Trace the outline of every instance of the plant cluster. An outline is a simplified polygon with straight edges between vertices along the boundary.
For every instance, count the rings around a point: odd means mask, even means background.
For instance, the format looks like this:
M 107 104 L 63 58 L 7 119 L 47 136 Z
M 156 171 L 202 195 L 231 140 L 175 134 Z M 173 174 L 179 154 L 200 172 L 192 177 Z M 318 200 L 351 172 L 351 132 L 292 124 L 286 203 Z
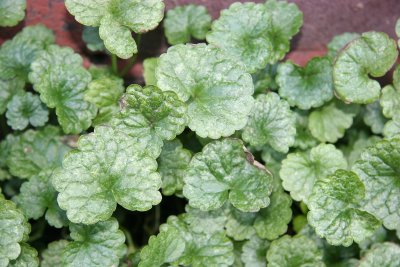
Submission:
M 28 26 L 0 46 L 0 266 L 65 266 L 69 267 L 114 266 L 189 266 L 304 267 L 319 266 L 399 267 L 400 260 L 400 67 L 395 67 L 392 82 L 382 88 L 377 79 L 390 72 L 398 58 L 398 43 L 383 32 L 347 33 L 334 37 L 327 47 L 327 54 L 310 60 L 304 67 L 285 59 L 291 40 L 300 31 L 304 16 L 295 4 L 283 1 L 269 0 L 264 3 L 233 3 L 214 22 L 205 7 L 193 5 L 178 6 L 168 11 L 163 22 L 167 42 L 171 45 L 164 54 L 143 60 L 145 84 L 127 84 L 123 78 L 137 59 L 143 34 L 157 27 L 164 17 L 163 0 L 65 0 L 66 9 L 85 27 L 82 37 L 91 53 L 109 55 L 112 65 L 84 67 L 82 57 L 70 48 L 57 45 L 52 31 L 42 25 Z M 0 26 L 12 26 L 24 19 L 25 1 L 0 1 Z M 125 59 L 127 67 L 119 72 L 117 62 Z M 400 36 L 400 19 L 395 30 Z

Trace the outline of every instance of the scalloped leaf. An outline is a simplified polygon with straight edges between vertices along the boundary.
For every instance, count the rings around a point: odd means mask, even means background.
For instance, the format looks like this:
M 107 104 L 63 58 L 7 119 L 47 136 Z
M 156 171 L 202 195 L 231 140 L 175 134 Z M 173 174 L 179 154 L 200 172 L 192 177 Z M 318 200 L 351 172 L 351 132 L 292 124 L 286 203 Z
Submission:
M 389 140 L 382 140 L 367 148 L 361 155 L 361 159 L 355 163 L 352 169 L 360 178 L 365 187 L 365 198 L 364 209 L 382 221 L 386 228 L 391 230 L 396 229 L 400 229 L 400 184 L 399 180 L 400 172 L 398 167 L 400 160 L 400 139 L 396 138 Z
M 210 30 L 212 18 L 204 6 L 189 4 L 190 5 L 178 6 L 169 10 L 166 15 L 164 22 L 165 35 L 166 35 L 169 44 L 173 45 L 190 42 L 192 36 L 198 40 L 204 40 L 206 37 L 206 33 Z
M 296 117 L 296 132 L 295 141 L 293 146 L 299 148 L 303 150 L 309 149 L 316 146 L 318 143 L 317 139 L 314 138 L 311 133 L 310 129 L 308 128 L 309 118 L 309 113 L 305 111 L 298 110 L 297 109 L 295 113 Z
M 220 18 L 212 23 L 212 31 L 207 34 L 207 41 L 212 44 L 220 48 L 229 55 L 245 65 L 248 72 L 253 73 L 258 69 L 264 68 L 268 63 L 272 64 L 283 58 L 290 48 L 290 39 L 298 32 L 303 21 L 303 16 L 295 4 L 270 0 L 264 4 L 246 3 L 234 3 L 227 9 L 221 12 Z
M 291 197 L 295 200 L 307 203 L 315 183 L 319 179 L 331 174 L 338 169 L 347 169 L 347 162 L 341 151 L 337 149 L 331 144 L 321 144 L 306 152 L 289 153 L 285 160 L 282 161 L 282 166 L 280 172 L 280 176 L 283 181 L 282 184 L 285 189 L 290 192 Z
M 71 149 L 62 142 L 62 138 L 60 135 L 60 129 L 54 126 L 47 126 L 37 131 L 31 130 L 26 131 L 11 144 L 11 148 L 6 161 L 11 174 L 18 177 L 27 179 L 38 174 L 43 170 L 50 170 L 60 166 L 64 155 Z
M 4 113 L 5 112 L 7 108 L 7 104 L 10 102 L 14 95 L 16 95 L 23 92 L 24 86 L 25 86 L 25 82 L 19 79 L 14 79 L 4 80 L 0 79 L 0 115 Z
M 384 126 L 387 121 L 382 112 L 382 108 L 378 101 L 374 101 L 376 102 L 369 104 L 365 107 L 365 111 L 363 115 L 363 120 L 366 125 L 370 126 L 371 130 L 374 134 L 380 134 L 383 132 Z
M 8 27 L 17 25 L 18 23 L 24 19 L 25 15 L 26 4 L 26 0 L 4 0 L 0 2 L 0 27 Z
M 279 93 L 282 98 L 286 99 L 291 106 L 295 106 L 306 111 L 311 108 L 319 107 L 333 98 L 333 91 L 332 68 L 330 60 L 325 57 L 317 57 L 310 60 L 305 67 L 300 67 L 289 61 L 280 64 L 277 71 L 276 81 L 279 86 Z
M 8 102 L 6 116 L 7 120 L 7 124 L 14 130 L 23 130 L 30 124 L 35 127 L 44 126 L 47 121 L 48 121 L 49 113 L 46 107 L 42 103 L 37 95 L 33 95 L 31 92 L 26 92 L 14 95 L 12 99 Z
M 38 25 L 25 27 L 22 31 L 17 34 L 10 40 L 3 43 L 0 49 L 0 79 L 15 79 L 24 84 L 28 81 L 28 75 L 31 70 L 30 68 L 31 64 L 50 44 L 54 43 L 55 39 L 53 32 L 44 26 L 39 24 Z
M 118 130 L 125 133 L 134 138 L 137 138 L 145 148 L 147 154 L 152 157 L 156 158 L 160 155 L 164 140 L 172 140 L 179 134 L 183 132 L 188 120 L 187 115 L 187 108 L 186 104 L 179 100 L 178 96 L 174 92 L 168 91 L 162 91 L 155 86 L 148 86 L 142 87 L 138 85 L 130 85 L 127 89 L 125 95 L 120 99 L 121 111 L 109 123 Z
M 268 248 L 269 249 L 270 245 L 270 241 L 260 239 L 260 238 L 255 235 L 253 235 L 249 240 L 245 242 L 242 248 L 241 259 L 244 264 L 245 267 L 266 267 L 266 261 L 265 259 Z
M 346 102 L 364 104 L 372 103 L 380 97 L 381 85 L 376 81 L 369 77 L 381 77 L 390 69 L 397 59 L 398 53 L 395 41 L 389 38 L 387 34 L 380 32 L 367 32 L 362 34 L 360 38 L 356 39 L 349 44 L 345 49 L 341 51 L 336 60 L 333 69 L 333 76 L 336 95 Z
M 52 171 L 44 171 L 39 174 L 31 177 L 29 181 L 23 183 L 20 189 L 20 193 L 12 199 L 13 200 L 28 218 L 38 219 L 44 215 L 49 224 L 57 228 L 61 228 L 68 225 L 68 221 L 65 212 L 59 208 L 56 198 L 57 198 L 57 193 L 51 183 Z
M 161 175 L 162 179 L 162 193 L 167 196 L 175 194 L 181 194 L 184 184 L 183 179 L 186 173 L 186 169 L 187 169 L 192 156 L 190 151 L 183 148 L 182 143 L 178 140 L 180 139 L 176 139 L 171 141 L 165 142 L 160 155 L 157 160 L 158 164 L 158 171 Z
M 63 254 L 63 266 L 68 267 L 93 266 L 118 266 L 120 258 L 126 253 L 125 238 L 124 234 L 119 228 L 118 222 L 115 218 L 111 218 L 106 221 L 97 223 L 93 225 L 82 225 L 72 224 L 69 226 L 70 230 L 70 235 L 73 241 L 69 242 L 64 249 Z
M 390 85 L 386 85 L 382 90 L 381 98 L 380 98 L 379 102 L 382 108 L 382 112 L 385 117 L 388 118 L 392 118 L 395 114 L 397 112 L 400 110 L 400 90 Z M 397 69 L 398 69 L 400 73 L 400 69 L 399 66 Z
M 295 114 L 290 109 L 289 105 L 285 100 L 281 100 L 278 94 L 270 92 L 272 93 L 258 95 L 246 126 L 243 130 L 242 135 L 243 140 L 249 143 L 253 146 L 260 146 L 269 145 L 278 152 L 287 153 L 290 147 L 294 144 L 296 132 L 295 123 Z
M 98 27 L 84 26 L 82 33 L 82 40 L 85 42 L 86 46 L 90 51 L 95 52 L 102 52 L 106 51 L 103 40 L 100 37 L 99 33 L 99 29 Z
M 389 120 L 384 126 L 383 131 L 383 135 L 387 138 L 392 138 L 400 134 L 400 114 L 396 115 L 395 115 L 392 120 Z
M 75 18 L 79 22 L 87 26 L 99 27 L 99 33 L 100 37 L 104 42 L 105 47 L 111 52 L 122 58 L 126 59 L 132 57 L 137 51 L 137 46 L 135 41 L 131 34 L 132 30 L 136 33 L 143 33 L 156 28 L 162 19 L 164 14 L 164 4 L 162 0 L 133 1 L 129 0 L 88 0 L 84 2 L 77 0 L 66 0 L 65 4 L 68 10 Z
M 10 261 L 8 267 L 37 267 L 39 266 L 39 262 L 38 253 L 36 249 L 25 243 L 21 243 L 21 252 L 19 256 L 14 260 Z
M 16 206 L 13 202 L 5 199 L 3 195 L 0 194 L 0 260 L 0 266 L 5 267 L 9 266 L 10 261 L 17 259 L 21 252 L 23 248 L 21 242 L 28 240 L 28 235 L 30 231 L 30 226 L 22 212 Z
M 68 219 L 75 223 L 91 224 L 109 219 L 116 208 L 117 203 L 130 210 L 146 211 L 161 201 L 161 195 L 158 190 L 161 185 L 160 175 L 156 172 L 157 164 L 155 160 L 142 151 L 137 149 L 135 142 L 129 136 L 110 127 L 100 126 L 92 133 L 81 137 L 78 142 L 78 148 L 65 156 L 62 167 L 53 174 L 53 185 L 59 193 L 57 200 L 61 208 L 67 211 Z
M 48 244 L 48 247 L 42 252 L 41 257 L 42 258 L 41 263 L 41 267 L 48 267 L 61 266 L 62 264 L 62 257 L 65 247 L 70 243 L 66 240 L 57 240 L 59 241 L 54 241 Z
M 389 242 L 384 242 L 386 243 L 376 244 L 368 251 L 364 255 L 360 262 L 359 267 L 383 266 L 388 267 L 396 267 L 400 265 L 400 248 L 397 244 Z
M 269 196 L 272 191 L 272 176 L 263 168 L 259 167 L 248 155 L 244 149 L 243 144 L 239 139 L 224 139 L 221 141 L 215 141 L 205 146 L 201 153 L 195 154 L 190 163 L 184 180 L 185 184 L 183 190 L 184 196 L 189 199 L 189 204 L 193 207 L 203 210 L 214 210 L 222 207 L 224 203 L 228 201 L 236 208 L 245 212 L 254 212 L 269 205 L 270 201 Z
M 331 41 L 327 44 L 328 51 L 327 55 L 332 61 L 336 58 L 338 54 L 347 44 L 361 36 L 359 33 L 352 33 L 346 32 L 339 35 L 333 37 Z
M 336 104 L 333 102 L 328 105 L 322 107 L 312 112 L 309 117 L 308 126 L 311 132 L 312 136 L 319 140 L 321 142 L 326 142 L 335 143 L 336 141 L 344 136 L 346 130 L 351 127 L 353 123 L 353 119 L 358 111 L 358 107 L 354 105 L 348 106 L 344 104 Z
M 35 90 L 40 93 L 40 98 L 48 107 L 56 109 L 57 118 L 65 133 L 73 133 L 77 134 L 90 127 L 92 120 L 95 116 L 97 111 L 96 106 L 84 100 L 84 95 L 91 78 L 90 74 L 82 65 L 82 59 L 80 55 L 74 53 L 72 49 L 66 47 L 62 48 L 52 44 L 46 51 L 42 53 L 31 65 L 32 71 L 29 75 L 29 79 L 33 84 Z
M 267 252 L 268 267 L 285 267 L 289 266 L 316 267 L 324 267 L 325 265 L 322 260 L 322 251 L 318 248 L 316 243 L 312 240 L 304 236 L 299 235 L 292 237 L 286 235 L 272 242 Z
M 356 174 L 350 171 L 342 170 L 337 170 L 334 174 L 324 177 L 319 178 L 315 183 L 310 197 L 308 201 L 309 212 L 307 217 L 309 224 L 315 228 L 317 234 L 321 237 L 325 237 L 328 242 L 332 245 L 337 245 L 350 246 L 354 241 L 358 243 L 372 236 L 379 227 L 381 222 L 368 212 L 362 210 L 361 204 L 364 199 L 365 193 L 365 189 L 363 184 Z
M 202 138 L 209 137 L 214 139 L 232 135 L 235 131 L 244 127 L 254 102 L 252 95 L 254 90 L 252 82 L 251 76 L 243 70 L 241 66 L 229 59 L 217 48 L 203 44 L 196 45 L 177 45 L 169 48 L 166 54 L 161 55 L 156 72 L 157 83 L 159 88 L 164 91 L 174 91 L 182 101 L 188 102 L 189 128 Z M 195 70 L 192 66 L 196 66 Z

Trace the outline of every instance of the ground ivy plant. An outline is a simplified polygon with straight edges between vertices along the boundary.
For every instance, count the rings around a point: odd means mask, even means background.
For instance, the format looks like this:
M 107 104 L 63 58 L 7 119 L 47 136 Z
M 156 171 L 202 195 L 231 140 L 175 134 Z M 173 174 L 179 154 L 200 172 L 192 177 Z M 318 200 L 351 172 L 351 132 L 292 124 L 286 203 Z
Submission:
M 286 59 L 293 38 L 302 28 L 303 14 L 296 4 L 273 0 L 262 3 L 234 3 L 213 20 L 206 7 L 192 4 L 177 6 L 166 11 L 162 0 L 65 0 L 66 9 L 82 26 L 82 39 L 88 48 L 80 54 L 70 48 L 58 45 L 53 31 L 40 24 L 27 26 L 0 46 L 0 266 L 139 267 L 175 266 L 316 267 L 322 266 L 399 267 L 400 259 L 400 66 L 396 66 L 399 41 L 382 32 L 346 33 L 333 37 L 324 56 L 312 58 L 304 67 Z M 2 0 L 0 4 L 0 27 L 14 26 L 25 18 L 26 1 Z M 141 50 L 148 45 L 147 32 L 158 27 L 165 32 L 163 51 L 150 57 Z M 132 77 L 129 70 L 143 68 L 143 75 Z M 400 36 L 400 19 L 393 27 Z M 384 75 L 389 82 L 377 81 Z

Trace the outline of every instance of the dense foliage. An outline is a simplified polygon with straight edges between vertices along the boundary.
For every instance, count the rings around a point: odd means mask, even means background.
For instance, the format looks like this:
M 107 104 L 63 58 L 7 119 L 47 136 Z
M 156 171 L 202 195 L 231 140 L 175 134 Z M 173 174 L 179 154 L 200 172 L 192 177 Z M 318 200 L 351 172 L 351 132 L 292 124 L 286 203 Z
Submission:
M 327 47 L 327 54 L 310 60 L 304 67 L 284 59 L 290 48 L 290 41 L 300 30 L 304 16 L 295 4 L 274 0 L 263 3 L 234 3 L 213 22 L 205 7 L 193 5 L 179 6 L 168 11 L 163 22 L 166 40 L 171 45 L 161 56 L 144 58 L 140 53 L 142 34 L 157 27 L 164 17 L 163 0 L 65 0 L 66 9 L 84 26 L 83 37 L 91 58 L 109 56 L 112 66 L 94 65 L 85 69 L 82 57 L 70 48 L 57 46 L 53 31 L 40 24 L 27 27 L 0 46 L 0 266 L 66 266 L 70 267 L 115 266 L 193 266 L 300 267 L 322 266 L 399 267 L 400 260 L 400 66 L 395 66 L 398 56 L 398 42 L 383 32 L 347 33 L 334 37 Z M 24 19 L 25 1 L 0 0 L 0 26 L 12 26 Z M 143 82 L 132 83 L 126 75 L 138 58 L 143 61 Z M 376 80 L 385 75 L 393 80 L 388 84 Z M 125 68 L 120 72 L 117 63 L 125 61 Z M 395 30 L 400 36 L 400 19 Z

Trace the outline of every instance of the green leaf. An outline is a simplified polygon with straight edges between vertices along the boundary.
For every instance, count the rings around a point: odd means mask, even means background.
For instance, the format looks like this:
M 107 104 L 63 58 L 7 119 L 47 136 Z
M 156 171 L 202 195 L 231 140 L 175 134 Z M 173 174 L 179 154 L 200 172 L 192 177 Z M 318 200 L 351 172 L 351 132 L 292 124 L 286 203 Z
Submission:
M 228 216 L 231 211 L 235 210 L 239 213 L 236 209 L 229 207 L 232 207 L 227 204 L 219 209 L 210 211 L 203 211 L 199 209 L 194 208 L 188 205 L 187 204 L 185 208 L 186 214 L 181 215 L 185 222 L 188 226 L 190 230 L 197 233 L 201 233 L 212 234 L 223 231 L 225 227 L 228 220 Z
M 328 50 L 327 56 L 333 61 L 336 57 L 339 52 L 349 43 L 354 40 L 360 37 L 360 33 L 352 33 L 346 32 L 344 33 L 336 36 L 331 40 L 327 46 Z
M 10 261 L 8 267 L 37 267 L 39 266 L 39 262 L 38 253 L 35 248 L 32 247 L 25 243 L 21 243 L 21 252 L 19 256 L 14 260 Z
M 47 109 L 41 102 L 38 96 L 28 92 L 24 93 L 17 94 L 8 102 L 6 115 L 7 119 L 7 124 L 12 127 L 13 130 L 23 130 L 30 124 L 35 127 L 44 126 L 48 119 L 49 113 Z
M 186 224 L 184 220 L 174 216 L 170 216 L 166 224 L 161 225 L 160 232 L 168 232 L 174 229 L 179 233 L 181 238 L 185 241 L 185 250 L 182 256 L 177 260 L 177 264 L 187 266 L 199 267 L 206 266 L 220 266 L 224 267 L 231 266 L 234 261 L 233 245 L 231 240 L 225 236 L 225 232 L 216 232 L 212 234 L 195 232 Z
M 321 106 L 333 98 L 333 90 L 332 69 L 330 60 L 325 57 L 317 57 L 310 60 L 305 67 L 300 67 L 289 61 L 280 64 L 278 68 L 278 73 L 276 79 L 276 81 L 279 86 L 279 93 L 282 98 L 286 99 L 291 106 L 295 106 L 301 109 L 306 110 Z
M 359 267 L 384 266 L 387 267 L 396 267 L 400 265 L 400 248 L 396 243 L 386 242 L 381 244 L 375 244 L 372 249 L 367 252 L 361 260 Z
M 44 215 L 49 224 L 57 228 L 60 228 L 69 224 L 64 211 L 60 209 L 57 203 L 57 193 L 51 183 L 51 179 L 52 171 L 44 171 L 39 174 L 31 177 L 29 181 L 23 183 L 20 189 L 20 194 L 14 197 L 13 199 L 28 218 L 38 219 Z
M 143 74 L 146 85 L 152 85 L 156 86 L 157 84 L 156 71 L 156 67 L 157 69 L 159 59 L 155 57 L 151 57 L 153 58 L 146 58 L 143 62 Z
M 265 93 L 270 89 L 275 90 L 279 87 L 278 86 L 275 80 L 277 74 L 278 64 L 273 64 L 275 65 L 268 64 L 266 67 L 252 74 L 252 77 L 254 85 L 255 93 Z
M 25 15 L 26 4 L 26 0 L 4 0 L 0 2 L 0 27 L 14 26 L 24 19 Z
M 299 235 L 292 237 L 285 235 L 279 239 L 272 242 L 268 251 L 267 250 L 267 255 L 268 267 L 324 267 L 325 265 L 322 260 L 322 253 L 319 249 L 314 241 L 304 236 Z
M 183 6 L 178 6 L 168 11 L 165 18 L 164 23 L 165 34 L 167 38 L 169 44 L 174 45 L 182 43 L 186 43 L 190 42 L 192 36 L 197 39 L 201 40 L 205 39 L 206 35 L 210 28 L 212 19 L 207 10 L 204 6 L 190 4 Z
M 99 29 L 100 28 L 96 27 L 85 26 L 83 29 L 82 35 L 82 39 L 85 43 L 88 49 L 93 52 L 101 52 L 105 51 L 105 47 L 103 42 L 99 35 Z
M 383 134 L 386 138 L 390 138 L 394 137 L 399 134 L 400 134 L 400 114 L 396 115 L 395 115 L 392 120 L 390 120 L 384 125 Z
M 354 111 L 352 106 L 344 107 L 345 105 L 340 106 L 332 102 L 328 105 L 327 105 L 310 113 L 308 126 L 311 132 L 312 136 L 319 140 L 321 142 L 326 142 L 335 143 L 339 139 L 343 137 L 346 130 L 351 127 L 353 123 L 353 119 L 357 112 L 353 112 L 358 108 L 354 105 Z
M 311 132 L 308 127 L 309 119 L 308 117 L 309 113 L 305 111 L 298 110 L 295 112 L 296 118 L 296 132 L 295 141 L 293 146 L 299 148 L 303 150 L 309 149 L 317 145 L 318 141 L 312 136 Z
M 246 71 L 253 73 L 260 69 L 264 68 L 269 63 L 274 63 L 272 59 L 274 51 L 272 40 L 270 40 L 269 33 L 272 28 L 272 14 L 269 12 L 264 4 L 249 3 L 234 3 L 229 8 L 222 11 L 220 17 L 212 23 L 212 29 L 207 35 L 207 42 L 220 48 L 227 54 L 239 62 L 242 62 L 245 66 Z
M 271 204 L 266 208 L 260 210 L 256 219 L 255 218 L 254 227 L 258 236 L 264 239 L 273 240 L 277 238 L 288 230 L 288 225 L 292 218 L 292 212 L 291 208 L 292 200 L 289 195 L 282 190 L 275 191 L 271 195 Z
M 347 157 L 348 158 L 348 162 L 350 167 L 354 165 L 355 162 L 359 159 L 361 154 L 367 147 L 371 146 L 377 142 L 381 140 L 381 138 L 376 136 L 372 136 L 368 138 L 360 138 L 355 142 L 354 143 L 351 148 L 351 151 Z
M 164 9 L 164 4 L 162 0 L 133 1 L 127 0 L 89 0 L 84 2 L 77 0 L 66 0 L 66 6 L 68 10 L 75 18 L 79 22 L 87 26 L 92 26 L 99 27 L 99 33 L 100 37 L 104 42 L 105 47 L 111 52 L 122 58 L 126 59 L 132 57 L 137 51 L 137 45 L 131 34 L 132 30 L 136 33 L 143 33 L 156 28 L 163 17 Z
M 310 196 L 315 183 L 319 179 L 331 174 L 338 169 L 347 169 L 347 162 L 340 150 L 336 149 L 333 145 L 327 144 L 321 144 L 306 152 L 289 153 L 285 160 L 282 161 L 282 166 L 280 172 L 280 176 L 283 181 L 283 187 L 290 192 L 292 198 L 297 201 L 302 201 L 308 204 L 308 199 Z
M 315 182 L 312 193 L 308 201 L 308 206 L 310 210 L 308 214 L 308 223 L 315 228 L 317 234 L 322 237 L 325 237 L 328 242 L 333 245 L 337 245 L 350 246 L 354 241 L 358 243 L 373 235 L 376 229 L 380 227 L 380 222 L 372 215 L 362 209 L 360 205 L 364 199 L 365 193 L 365 189 L 363 184 L 356 174 L 350 171 L 342 170 L 337 170 L 334 174 L 320 178 Z
M 382 90 L 382 92 L 380 100 L 380 104 L 382 108 L 383 115 L 387 118 L 392 118 L 398 110 L 400 110 L 400 90 L 390 85 L 386 85 Z
M 68 267 L 75 267 L 85 266 L 89 267 L 102 266 L 118 266 L 119 260 L 126 252 L 125 237 L 122 231 L 118 229 L 119 227 L 117 220 L 115 218 L 111 218 L 106 221 L 97 223 L 93 225 L 86 225 L 70 224 L 70 235 L 73 240 L 66 245 L 63 254 L 63 266 Z
M 365 111 L 363 115 L 363 120 L 366 125 L 370 126 L 371 130 L 374 134 L 379 134 L 383 132 L 383 129 L 385 124 L 387 120 L 383 115 L 382 112 L 382 108 L 379 103 L 379 101 L 375 101 L 374 103 L 369 104 L 365 107 Z
M 186 175 L 184 179 L 185 184 L 183 190 L 184 196 L 189 199 L 189 204 L 194 207 L 203 210 L 212 210 L 220 208 L 224 203 L 228 201 L 236 208 L 245 212 L 254 212 L 269 205 L 270 201 L 269 196 L 272 190 L 272 176 L 265 169 L 260 167 L 246 152 L 241 141 L 236 139 L 225 139 L 221 141 L 215 141 L 205 146 L 202 151 L 194 156 L 191 161 Z
M 0 79 L 0 115 L 4 113 L 7 109 L 7 105 L 14 95 L 16 95 L 22 92 L 23 92 L 24 86 L 25 86 L 25 82 L 19 79 L 14 79 L 4 80 Z
M 177 260 L 181 257 L 184 252 L 186 244 L 184 239 L 180 236 L 180 232 L 174 228 L 172 228 L 167 231 L 160 232 L 157 236 L 152 236 L 149 238 L 148 245 L 143 248 L 140 253 L 141 261 L 139 264 L 139 267 L 147 267 L 161 266 L 165 263 L 171 263 Z
M 45 249 L 42 253 L 41 257 L 42 259 L 41 263 L 41 267 L 48 267 L 61 266 L 62 264 L 62 258 L 63 252 L 66 246 L 70 243 L 66 240 L 60 240 L 49 243 L 47 249 Z
M 57 118 L 65 133 L 79 133 L 89 127 L 96 113 L 96 106 L 84 100 L 84 95 L 91 78 L 90 74 L 82 65 L 82 60 L 81 56 L 75 53 L 69 48 L 62 48 L 55 45 L 52 45 L 33 62 L 31 67 L 32 71 L 29 75 L 29 79 L 33 84 L 36 91 L 40 93 L 40 98 L 48 107 L 56 109 Z
M 251 76 L 244 71 L 241 67 L 229 59 L 217 48 L 203 44 L 196 45 L 177 45 L 169 48 L 167 53 L 161 56 L 159 60 L 159 64 L 156 70 L 157 83 L 159 88 L 164 91 L 174 91 L 182 101 L 188 102 L 189 128 L 202 138 L 209 137 L 214 139 L 218 139 L 222 136 L 229 136 L 233 134 L 235 130 L 239 130 L 245 126 L 249 114 L 253 105 L 253 86 Z M 196 66 L 195 70 L 192 66 Z
M 346 102 L 352 102 L 362 104 L 372 103 L 379 98 L 381 89 L 380 84 L 369 77 L 381 77 L 390 69 L 396 60 L 398 55 L 397 47 L 395 41 L 389 38 L 387 34 L 379 32 L 368 32 L 362 34 L 360 38 L 354 40 L 338 55 L 333 68 L 333 76 L 336 95 Z
M 100 38 L 104 41 L 104 44 L 107 50 L 121 58 L 126 59 L 130 58 L 134 54 L 138 53 L 137 45 L 131 34 L 131 32 L 129 28 L 122 25 L 110 15 L 107 15 L 102 18 L 101 23 L 99 29 L 99 34 Z
M 91 224 L 108 219 L 116 208 L 117 203 L 130 210 L 146 211 L 161 201 L 161 195 L 158 190 L 161 185 L 161 178 L 156 171 L 157 167 L 156 161 L 137 149 L 137 145 L 129 136 L 110 127 L 102 126 L 95 128 L 94 133 L 82 136 L 78 142 L 78 148 L 65 156 L 62 167 L 53 174 L 53 184 L 58 193 L 58 203 L 62 209 L 66 210 L 68 219 L 75 223 Z
M 249 239 L 251 240 L 246 241 L 243 246 L 242 249 L 241 259 L 244 264 L 245 267 L 266 267 L 266 261 L 265 259 L 267 251 L 270 245 L 270 241 L 260 239 L 260 238 L 255 235 L 254 235 Z
M 98 109 L 98 113 L 96 117 L 93 122 L 94 125 L 98 125 L 107 123 L 119 112 L 120 108 L 118 102 L 120 98 L 125 90 L 123 83 L 123 79 L 112 74 L 110 70 L 106 68 L 91 67 L 89 70 L 92 76 L 92 80 L 89 84 L 84 96 L 84 99 L 88 102 L 93 103 Z
M 161 175 L 162 179 L 162 193 L 165 195 L 181 194 L 184 185 L 183 180 L 185 175 L 191 159 L 191 152 L 188 150 L 183 148 L 182 143 L 178 140 L 180 139 L 176 139 L 172 141 L 165 142 L 160 155 L 157 160 L 158 164 L 158 171 Z
M 303 13 L 299 9 L 296 4 L 292 3 L 287 3 L 286 1 L 268 0 L 265 4 L 266 9 L 271 15 L 272 20 L 271 27 L 269 30 L 269 38 L 272 44 L 273 48 L 273 53 L 270 58 L 270 63 L 274 63 L 284 58 L 285 54 L 289 51 L 290 47 L 290 41 L 294 35 L 298 33 L 303 23 Z
M 0 260 L 0 266 L 5 267 L 9 266 L 9 262 L 16 259 L 21 254 L 22 248 L 20 242 L 26 241 L 30 230 L 30 226 L 23 214 L 16 206 L 13 202 L 5 199 L 3 195 L 0 194 Z
M 3 180 L 11 178 L 11 175 L 8 170 L 7 161 L 8 155 L 10 154 L 11 146 L 17 141 L 17 137 L 11 134 L 8 134 L 0 143 L 0 181 Z M 1 194 L 1 189 L 0 192 Z
M 400 229 L 400 183 L 399 178 L 400 172 L 398 167 L 400 160 L 400 139 L 393 139 L 389 140 L 383 140 L 367 148 L 361 155 L 361 159 L 355 163 L 352 169 L 359 176 L 365 187 L 365 201 L 364 206 L 365 210 L 372 214 L 379 219 L 383 221 L 384 226 L 389 230 Z
M 60 130 L 56 127 L 52 126 L 48 126 L 38 131 L 29 130 L 25 132 L 15 140 L 15 142 L 11 145 L 10 152 L 7 158 L 7 164 L 9 167 L 11 174 L 20 178 L 29 178 L 38 174 L 43 170 L 47 170 L 55 168 L 61 165 L 62 160 L 64 156 L 69 150 L 68 146 L 62 143 L 62 139 L 60 135 Z
M 246 3 L 234 3 L 228 9 L 223 11 L 219 19 L 213 22 L 211 32 L 207 34 L 207 41 L 223 50 L 230 56 L 241 62 L 246 66 L 246 70 L 253 73 L 260 69 L 264 68 L 268 63 L 272 64 L 283 58 L 288 51 L 290 46 L 290 39 L 298 32 L 302 22 L 302 14 L 295 4 L 291 4 L 271 0 L 264 4 Z
M 258 96 L 246 126 L 243 131 L 242 136 L 243 140 L 249 143 L 253 146 L 260 146 L 269 145 L 278 152 L 287 153 L 290 147 L 294 144 L 296 132 L 295 123 L 295 114 L 290 109 L 289 105 L 285 100 L 281 100 L 277 94 L 272 92 L 265 95 L 263 94 Z
M 110 122 L 118 131 L 122 131 L 130 136 L 139 140 L 145 148 L 146 152 L 151 156 L 156 158 L 160 155 L 163 144 L 163 140 L 173 140 L 178 134 L 182 133 L 187 123 L 187 109 L 186 104 L 179 100 L 178 96 L 173 92 L 165 92 L 154 86 L 146 86 L 142 88 L 140 85 L 130 85 L 127 89 L 125 95 L 120 99 L 121 110 L 119 114 Z

